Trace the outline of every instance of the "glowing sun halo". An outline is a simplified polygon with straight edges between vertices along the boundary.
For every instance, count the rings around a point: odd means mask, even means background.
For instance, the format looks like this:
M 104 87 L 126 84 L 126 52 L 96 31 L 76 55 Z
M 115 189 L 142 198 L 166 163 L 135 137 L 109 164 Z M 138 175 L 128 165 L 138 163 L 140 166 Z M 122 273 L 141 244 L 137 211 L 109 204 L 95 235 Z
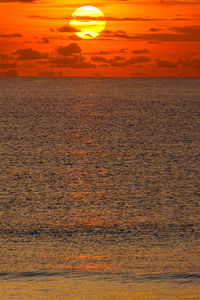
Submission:
M 105 17 L 102 11 L 99 9 L 93 6 L 82 6 L 74 11 L 72 15 L 72 19 L 70 21 L 70 25 L 76 30 L 75 33 L 78 37 L 80 37 L 84 39 L 91 39 L 97 37 L 104 29 L 106 25 Z

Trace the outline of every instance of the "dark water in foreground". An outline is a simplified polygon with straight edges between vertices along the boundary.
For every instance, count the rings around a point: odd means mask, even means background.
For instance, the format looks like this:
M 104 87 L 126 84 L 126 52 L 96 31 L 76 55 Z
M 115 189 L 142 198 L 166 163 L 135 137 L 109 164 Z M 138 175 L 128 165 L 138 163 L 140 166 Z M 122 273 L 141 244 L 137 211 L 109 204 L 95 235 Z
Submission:
M 194 299 L 200 299 L 200 239 L 199 172 L 200 120 L 199 116 L 200 100 L 200 79 L 184 78 L 60 78 L 56 79 L 22 78 L 9 79 L 0 78 L 0 227 L 0 299 L 124 299 Z

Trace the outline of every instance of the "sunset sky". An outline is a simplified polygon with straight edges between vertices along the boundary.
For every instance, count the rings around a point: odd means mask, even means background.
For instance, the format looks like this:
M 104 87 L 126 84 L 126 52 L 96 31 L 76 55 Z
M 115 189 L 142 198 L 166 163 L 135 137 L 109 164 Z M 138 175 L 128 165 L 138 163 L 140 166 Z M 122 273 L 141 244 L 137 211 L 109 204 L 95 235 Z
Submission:
M 61 0 L 0 0 L 0 76 L 120 76 L 179 76 L 183 77 L 200 76 L 200 0 L 98 0 L 85 1 Z M 73 13 L 78 7 L 89 5 L 99 8 L 105 16 L 106 26 L 99 36 L 93 39 L 82 39 L 75 34 L 75 28 L 70 26 L 70 20 Z

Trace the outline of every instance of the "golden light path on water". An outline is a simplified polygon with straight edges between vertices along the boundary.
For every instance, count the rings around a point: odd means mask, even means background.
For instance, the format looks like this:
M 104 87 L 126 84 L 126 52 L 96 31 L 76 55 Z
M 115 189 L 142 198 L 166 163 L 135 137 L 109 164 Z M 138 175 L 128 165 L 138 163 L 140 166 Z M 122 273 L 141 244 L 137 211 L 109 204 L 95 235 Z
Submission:
M 96 37 L 104 30 L 106 25 L 106 21 L 104 20 L 104 16 L 103 12 L 99 9 L 93 6 L 82 6 L 74 11 L 72 15 L 72 19 L 70 21 L 70 25 L 76 30 L 78 31 L 74 33 L 79 37 L 85 39 L 92 39 Z

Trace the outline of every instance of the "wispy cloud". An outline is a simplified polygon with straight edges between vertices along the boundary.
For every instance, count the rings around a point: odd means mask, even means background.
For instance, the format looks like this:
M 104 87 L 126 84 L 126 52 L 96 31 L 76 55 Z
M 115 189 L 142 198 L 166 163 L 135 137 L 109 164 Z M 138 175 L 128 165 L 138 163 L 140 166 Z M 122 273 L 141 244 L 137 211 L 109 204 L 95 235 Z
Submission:
M 120 31 L 115 31 L 105 30 L 102 35 L 105 38 L 120 38 L 130 40 L 147 40 L 151 42 L 199 42 L 200 40 L 200 26 L 186 26 L 184 27 L 172 27 L 170 28 L 171 32 L 157 32 L 143 33 L 135 35 L 132 35 L 128 34 L 124 31 L 118 30 Z
M 91 21 L 95 20 L 100 21 L 115 21 L 119 22 L 120 21 L 141 22 L 146 22 L 151 21 L 149 22 L 162 21 L 176 21 L 185 20 L 189 20 L 191 19 L 181 17 L 173 18 L 162 18 L 138 17 L 124 17 L 120 18 L 107 16 L 101 17 L 81 16 L 77 16 L 71 17 L 73 16 L 69 16 L 64 19 L 69 20 L 74 19 L 76 20 Z
M 63 75 L 62 71 L 56 72 L 54 72 L 49 70 L 47 71 L 39 71 L 38 74 L 39 77 L 59 77 Z
M 1 33 L 0 34 L 0 38 L 11 38 L 24 37 L 19 33 L 7 34 Z
M 187 18 L 182 17 L 170 18 L 161 18 L 141 17 L 124 17 L 120 18 L 108 16 L 101 17 L 83 16 L 84 17 L 78 16 L 74 17 L 70 16 L 64 17 L 53 17 L 38 15 L 28 15 L 27 18 L 39 19 L 48 20 L 69 20 L 76 19 L 74 20 L 93 21 L 93 20 L 100 21 L 107 21 L 126 22 L 148 22 L 167 21 L 185 21 L 192 20 Z
M 18 71 L 15 69 L 11 69 L 4 72 L 1 72 L 0 75 L 2 77 L 18 77 L 19 75 Z
M 25 3 L 36 2 L 36 0 L 0 0 L 0 3 L 11 3 L 16 2 Z
M 166 68 L 174 68 L 178 66 L 179 64 L 179 62 L 169 61 L 171 60 L 166 60 L 156 59 L 156 63 L 157 67 Z
M 171 30 L 174 33 L 148 33 L 132 36 L 133 39 L 142 40 L 158 41 L 163 42 L 161 41 L 172 42 L 199 42 L 200 40 L 200 26 L 186 26 L 184 27 L 172 27 Z
M 147 49 L 136 49 L 138 50 L 133 50 L 132 53 L 135 54 L 142 54 L 149 53 L 151 52 Z
M 58 29 L 59 32 L 71 32 L 69 33 L 74 32 L 79 32 L 81 31 L 75 28 L 71 28 L 73 27 L 66 25 L 68 26 L 63 26 L 59 28 Z
M 160 5 L 169 6 L 186 5 L 200 5 L 200 4 L 199 0 L 193 1 L 176 0 L 161 0 L 159 1 L 152 1 L 152 4 L 157 5 L 155 4 Z
M 64 17 L 52 17 L 48 16 L 36 15 L 28 15 L 25 17 L 34 19 L 49 20 L 62 20 L 66 18 Z
M 125 31 L 121 30 L 115 31 L 108 30 L 104 30 L 101 35 L 102 36 L 106 38 L 116 38 L 129 39 L 133 39 L 133 36 L 132 35 L 128 35 Z
M 45 37 L 40 38 L 36 37 L 34 37 L 37 41 L 38 39 L 37 43 L 40 44 L 48 44 L 49 42 L 49 38 Z
M 163 6 L 186 6 L 190 5 L 191 6 L 200 5 L 200 4 L 199 0 L 190 0 L 192 1 L 184 0 L 153 0 L 139 1 L 121 0 L 116 1 L 118 2 L 122 2 L 126 1 L 127 4 L 142 5 L 151 5 L 156 6 L 154 5 Z
M 192 68 L 200 70 L 200 58 L 196 58 L 194 59 L 180 60 L 181 65 L 185 67 L 192 67 Z
M 120 56 L 116 56 L 112 58 L 108 59 L 104 58 L 106 57 L 98 56 L 92 56 L 91 59 L 91 61 L 98 63 L 101 63 L 108 64 L 113 67 L 124 67 L 130 65 L 136 64 L 147 63 L 151 61 L 151 58 L 146 56 L 136 56 L 138 57 L 133 56 L 127 59 L 127 58 Z
M 0 63 L 0 69 L 16 68 L 17 66 L 17 64 L 15 63 Z

